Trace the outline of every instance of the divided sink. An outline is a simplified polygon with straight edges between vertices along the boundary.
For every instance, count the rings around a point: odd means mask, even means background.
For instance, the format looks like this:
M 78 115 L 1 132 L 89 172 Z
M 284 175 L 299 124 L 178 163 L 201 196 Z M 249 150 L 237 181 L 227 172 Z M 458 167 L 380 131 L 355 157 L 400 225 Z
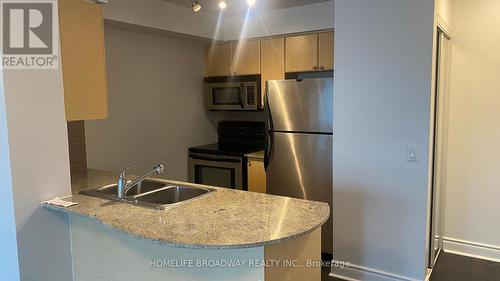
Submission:
M 81 191 L 80 194 L 112 200 L 123 201 L 137 205 L 161 210 L 178 203 L 189 201 L 214 191 L 215 189 L 203 187 L 198 187 L 183 185 L 172 184 L 166 181 L 150 179 L 146 179 L 133 187 L 127 191 L 125 199 L 117 199 L 117 184 L 113 184 L 98 188 Z

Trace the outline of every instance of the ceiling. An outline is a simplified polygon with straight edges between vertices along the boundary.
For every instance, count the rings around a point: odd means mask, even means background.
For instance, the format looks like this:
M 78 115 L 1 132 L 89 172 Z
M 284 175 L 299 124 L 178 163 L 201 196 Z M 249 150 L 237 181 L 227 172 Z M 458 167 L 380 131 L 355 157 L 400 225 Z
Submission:
M 331 1 L 332 0 L 256 0 L 253 9 L 262 11 L 280 9 L 313 4 L 315 3 Z M 227 7 L 225 10 L 225 13 L 233 13 L 244 12 L 248 6 L 246 3 L 246 0 L 225 0 Z M 218 4 L 220 0 L 199 0 L 200 4 L 202 7 L 202 11 L 206 12 L 215 13 L 219 13 Z M 182 6 L 191 7 L 191 0 L 163 0 Z

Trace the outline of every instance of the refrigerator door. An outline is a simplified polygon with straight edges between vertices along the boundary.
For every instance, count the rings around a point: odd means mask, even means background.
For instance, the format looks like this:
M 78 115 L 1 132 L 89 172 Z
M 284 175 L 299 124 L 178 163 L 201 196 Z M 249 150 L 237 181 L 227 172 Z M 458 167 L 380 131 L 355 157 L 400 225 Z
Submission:
M 333 136 L 326 134 L 318 134 L 284 133 L 276 132 L 270 133 L 271 141 L 266 180 L 268 193 L 272 194 L 325 202 L 329 204 L 332 210 L 333 191 L 332 158 L 332 146 Z M 333 238 L 332 219 L 332 215 L 322 228 L 322 248 L 323 252 L 332 253 L 332 242 Z
M 267 103 L 271 118 L 270 123 L 270 130 L 274 131 L 291 132 L 289 131 L 303 132 L 331 133 L 333 129 L 333 78 L 320 78 L 316 79 L 305 79 L 299 82 L 295 80 L 282 80 L 268 81 L 267 88 L 268 88 Z

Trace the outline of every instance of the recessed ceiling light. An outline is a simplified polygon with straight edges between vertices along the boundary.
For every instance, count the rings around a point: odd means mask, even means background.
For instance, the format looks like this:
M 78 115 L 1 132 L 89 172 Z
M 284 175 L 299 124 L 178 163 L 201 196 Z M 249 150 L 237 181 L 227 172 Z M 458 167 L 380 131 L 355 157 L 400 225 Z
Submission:
M 218 5 L 220 9 L 225 9 L 227 6 L 225 2 L 226 1 L 220 1 Z
M 201 10 L 201 6 L 198 0 L 193 0 L 192 3 L 192 8 L 194 12 L 197 12 Z
M 250 6 L 254 5 L 256 1 L 257 0 L 247 0 L 247 4 Z

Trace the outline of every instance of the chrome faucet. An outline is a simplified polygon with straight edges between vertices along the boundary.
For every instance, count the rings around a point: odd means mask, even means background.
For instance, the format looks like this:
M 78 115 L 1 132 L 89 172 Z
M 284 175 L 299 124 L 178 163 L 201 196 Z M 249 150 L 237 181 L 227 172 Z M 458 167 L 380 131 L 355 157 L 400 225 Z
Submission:
M 118 178 L 117 189 L 117 199 L 124 199 L 126 194 L 131 188 L 140 183 L 145 179 L 155 174 L 165 174 L 165 167 L 161 164 L 154 166 L 152 170 L 148 172 L 143 175 L 138 177 L 131 181 L 127 181 L 127 172 L 129 169 L 137 167 L 142 165 L 143 163 L 136 165 L 130 166 L 122 170 Z

